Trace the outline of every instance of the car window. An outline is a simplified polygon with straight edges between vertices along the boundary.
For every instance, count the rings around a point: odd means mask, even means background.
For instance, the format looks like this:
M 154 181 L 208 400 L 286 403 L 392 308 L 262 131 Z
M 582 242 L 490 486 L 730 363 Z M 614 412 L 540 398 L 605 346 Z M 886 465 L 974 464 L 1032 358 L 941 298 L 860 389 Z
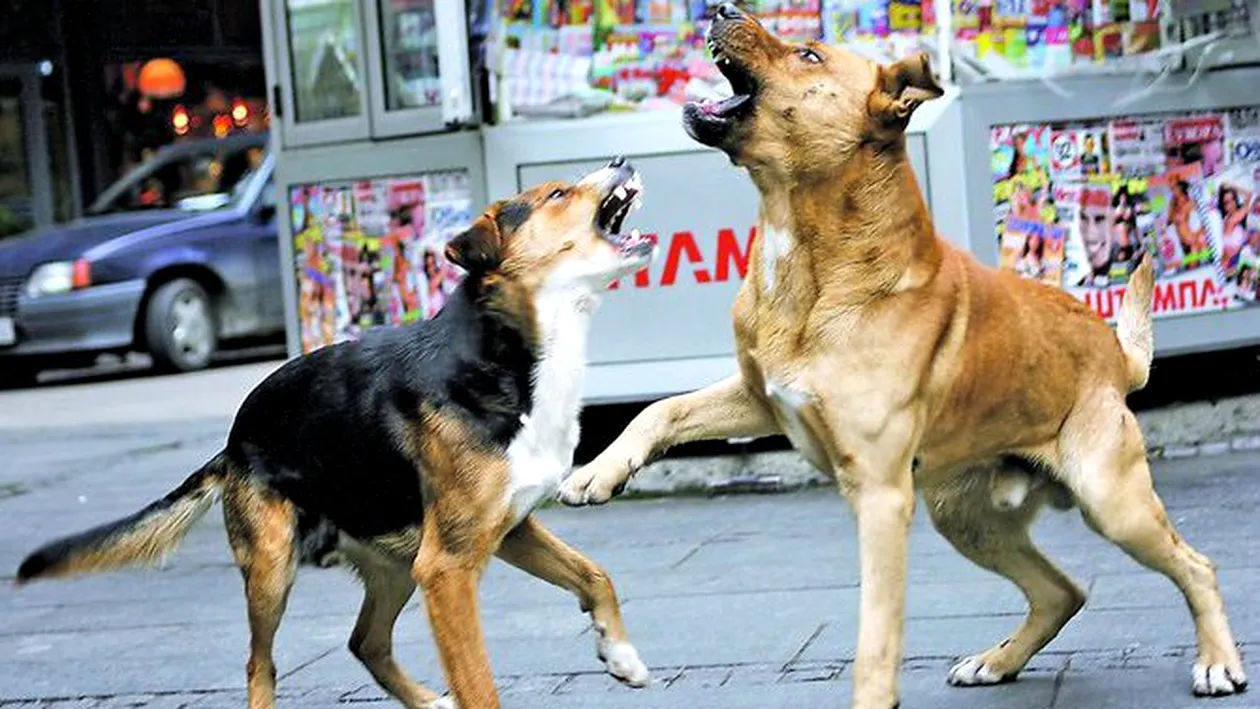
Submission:
M 260 203 L 266 207 L 276 207 L 276 193 L 274 184 L 272 179 L 269 176 L 260 194 Z
M 148 173 L 138 179 L 132 176 L 122 178 L 135 182 L 121 192 L 109 206 L 108 211 L 129 211 L 176 208 L 193 211 L 201 211 L 220 208 L 233 204 L 240 196 L 249 176 L 263 160 L 266 151 L 260 146 L 247 146 L 230 150 L 208 145 L 206 150 L 173 157 L 151 156 L 149 160 L 162 160 L 158 164 L 142 165 L 139 170 L 149 169 Z

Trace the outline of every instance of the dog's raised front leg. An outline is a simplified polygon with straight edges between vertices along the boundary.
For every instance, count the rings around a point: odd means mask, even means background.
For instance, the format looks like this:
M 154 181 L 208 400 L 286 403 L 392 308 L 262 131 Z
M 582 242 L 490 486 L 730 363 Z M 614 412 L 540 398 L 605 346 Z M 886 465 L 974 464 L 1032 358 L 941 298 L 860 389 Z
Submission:
M 617 596 L 611 580 L 602 568 L 558 538 L 531 515 L 505 537 L 497 553 L 500 558 L 538 578 L 565 589 L 577 596 L 581 609 L 590 612 L 596 632 L 597 653 L 611 675 L 631 687 L 646 687 L 650 681 L 649 671 L 630 642 L 624 627 Z
M 694 441 L 769 435 L 778 431 L 774 418 L 761 399 L 748 390 L 743 376 L 735 375 L 698 391 L 661 400 L 648 407 L 632 420 L 623 433 L 591 462 L 574 472 L 561 487 L 558 497 L 568 505 L 601 504 L 620 492 L 633 473 L 672 446 Z
M 891 709 L 898 704 L 898 680 L 903 650 L 904 620 L 909 532 L 915 503 L 911 466 L 913 454 L 909 435 L 897 435 L 913 427 L 907 421 L 905 427 L 890 423 L 885 429 L 886 433 L 866 443 L 865 450 L 850 457 L 837 476 L 841 488 L 853 507 L 857 521 L 860 552 L 860 616 L 854 672 L 854 709 Z

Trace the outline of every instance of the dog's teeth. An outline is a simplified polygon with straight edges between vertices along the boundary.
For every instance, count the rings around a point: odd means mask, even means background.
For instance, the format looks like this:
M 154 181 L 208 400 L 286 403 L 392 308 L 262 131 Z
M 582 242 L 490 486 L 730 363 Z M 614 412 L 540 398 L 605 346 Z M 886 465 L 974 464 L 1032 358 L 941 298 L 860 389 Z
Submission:
M 624 185 L 620 185 L 613 190 L 613 195 L 620 200 L 626 200 L 626 190 Z

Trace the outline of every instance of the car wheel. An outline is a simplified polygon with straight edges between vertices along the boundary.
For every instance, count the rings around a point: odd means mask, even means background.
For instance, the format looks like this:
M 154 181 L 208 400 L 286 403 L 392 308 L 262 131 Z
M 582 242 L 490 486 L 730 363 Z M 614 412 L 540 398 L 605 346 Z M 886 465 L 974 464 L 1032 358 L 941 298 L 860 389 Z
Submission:
M 207 293 L 198 283 L 190 279 L 177 279 L 160 286 L 149 299 L 145 315 L 145 331 L 149 352 L 153 359 L 155 368 L 164 371 L 182 372 L 203 369 L 208 365 L 217 347 L 217 327 L 213 306 Z
M 0 360 L 0 389 L 11 389 L 31 386 L 37 383 L 37 378 L 40 368 L 30 363 L 12 361 L 6 362 Z

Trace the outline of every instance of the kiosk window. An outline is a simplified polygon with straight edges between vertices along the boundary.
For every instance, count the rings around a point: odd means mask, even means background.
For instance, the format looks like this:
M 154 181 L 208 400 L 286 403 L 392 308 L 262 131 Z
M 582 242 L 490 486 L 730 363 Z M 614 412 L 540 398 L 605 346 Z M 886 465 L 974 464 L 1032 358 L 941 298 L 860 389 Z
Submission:
M 381 38 L 386 90 L 387 109 L 392 111 L 439 104 L 441 88 L 439 75 L 437 31 L 433 0 L 380 0 L 382 21 Z
M 357 68 L 360 31 L 354 9 L 354 0 L 286 0 L 296 120 L 301 123 L 359 116 L 362 110 L 363 78 Z

